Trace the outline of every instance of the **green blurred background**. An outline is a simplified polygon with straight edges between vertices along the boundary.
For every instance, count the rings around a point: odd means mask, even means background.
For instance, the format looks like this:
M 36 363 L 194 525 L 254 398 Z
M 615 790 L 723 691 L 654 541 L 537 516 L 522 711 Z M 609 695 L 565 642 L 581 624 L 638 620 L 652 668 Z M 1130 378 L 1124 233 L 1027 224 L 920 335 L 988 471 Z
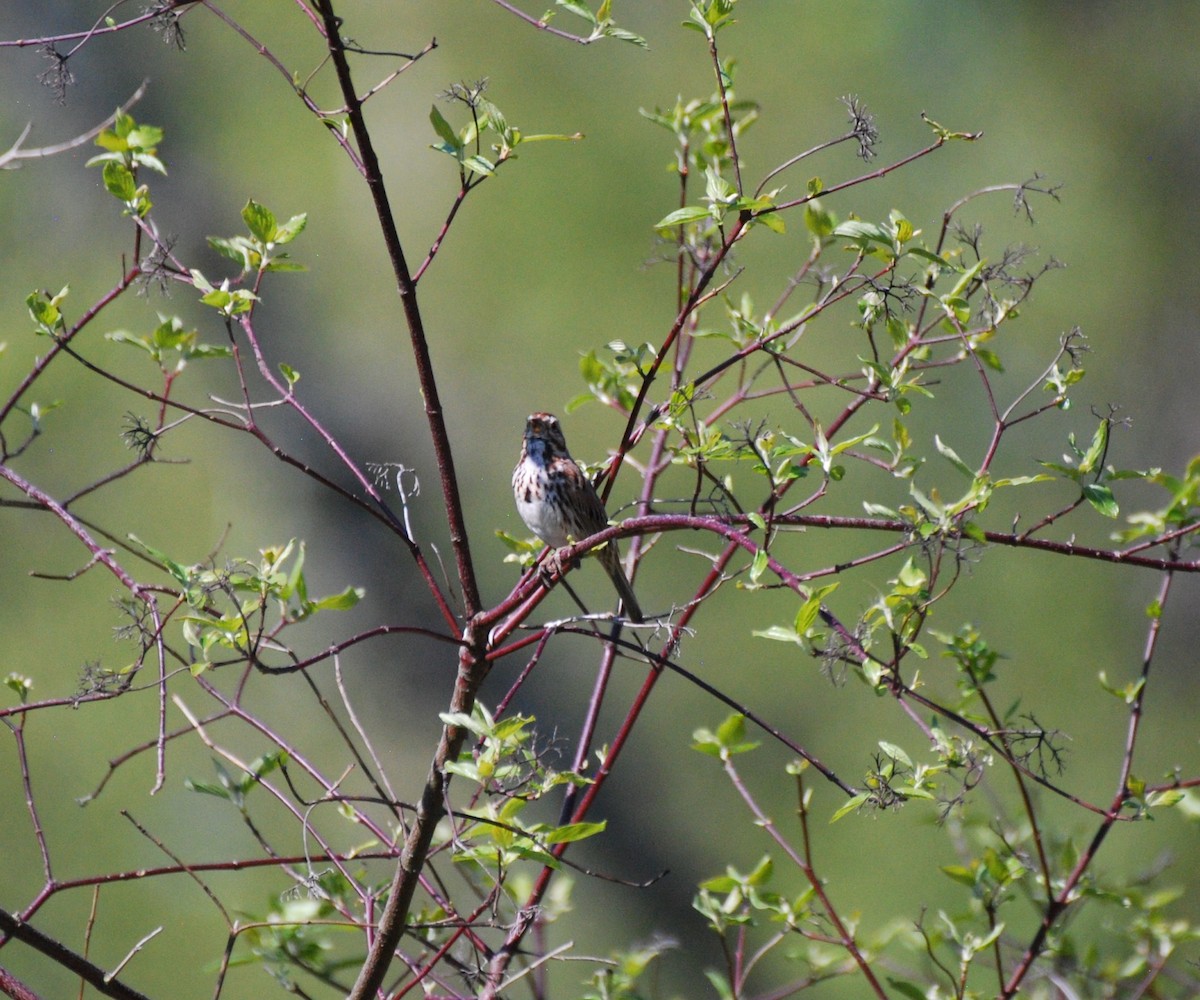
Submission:
M 845 128 L 841 95 L 859 94 L 880 125 L 879 166 L 930 141 L 919 115 L 984 135 L 826 203 L 871 220 L 897 207 L 932 239 L 949 204 L 975 188 L 1042 175 L 1061 187 L 1061 203 L 1039 202 L 1033 228 L 1001 197 L 979 207 L 992 247 L 1021 240 L 1068 264 L 1041 282 L 1004 348 L 1010 395 L 1045 367 L 1062 332 L 1079 324 L 1093 349 L 1071 413 L 1023 429 L 1003 474 L 1028 474 L 1096 426 L 1088 408 L 1117 403 L 1132 425 L 1113 436 L 1113 464 L 1179 470 L 1198 450 L 1195 267 L 1200 7 L 1190 3 L 746 3 L 721 45 L 738 62 L 737 93 L 763 107 L 741 150 L 748 179 Z M 615 42 L 583 47 L 539 33 L 485 0 L 339 4 L 348 34 L 366 48 L 415 51 L 436 36 L 438 47 L 368 106 L 411 264 L 435 237 L 458 185 L 452 161 L 429 150 L 428 108 L 451 83 L 489 78 L 489 96 L 524 133 L 586 133 L 582 143 L 532 145 L 469 199 L 420 289 L 487 601 L 502 597 L 515 575 L 493 530 L 522 533 L 507 488 L 524 416 L 579 394 L 578 356 L 611 340 L 661 343 L 673 314 L 673 268 L 661 265 L 651 224 L 676 205 L 670 139 L 637 112 L 712 93 L 712 72 L 700 35 L 680 29 L 685 3 L 619 3 L 617 20 L 648 38 L 648 51 Z M 218 19 L 198 8 L 184 18 L 184 53 L 144 29 L 93 41 L 70 62 L 76 81 L 62 107 L 36 79 L 46 65 L 34 49 L 0 51 L 0 146 L 34 122 L 28 146 L 59 142 L 89 127 L 150 78 L 135 118 L 164 127 L 168 178 L 150 177 L 159 225 L 210 277 L 226 271 L 203 238 L 241 232 L 240 208 L 251 196 L 284 217 L 307 211 L 310 225 L 292 251 L 310 270 L 270 281 L 256 323 L 271 356 L 302 371 L 301 397 L 356 459 L 415 466 L 425 487 L 413 510 L 421 540 L 449 554 L 410 356 L 380 239 L 361 180 L 277 72 Z M 560 934 L 593 955 L 665 932 L 685 945 L 665 959 L 663 987 L 696 996 L 715 953 L 689 903 L 696 882 L 731 862 L 748 870 L 768 847 L 709 762 L 687 750 L 694 726 L 717 723 L 725 711 L 675 678 L 666 677 L 600 806 L 612 834 L 579 859 L 628 879 L 672 873 L 643 891 L 581 879 L 576 913 Z M 190 426 L 168 440 L 167 455 L 188 464 L 157 466 L 82 505 L 86 515 L 190 562 L 203 560 L 231 525 L 224 552 L 243 553 L 295 536 L 307 539 L 314 593 L 363 584 L 369 597 L 353 614 L 311 631 L 312 649 L 367 623 L 420 618 L 428 602 L 403 553 L 376 525 L 314 488 L 254 443 Z M 938 612 L 939 629 L 972 620 L 1006 656 L 1004 691 L 1070 735 L 1067 784 L 1100 802 L 1113 794 L 1124 706 L 1099 690 L 1097 671 L 1122 684 L 1136 676 L 1155 579 L 1147 573 L 1011 552 L 988 552 Z M 155 733 L 152 697 L 30 718 L 31 765 L 58 878 L 165 862 L 118 814 L 125 807 L 188 860 L 235 858 L 255 851 L 232 811 L 183 789 L 183 778 L 210 779 L 209 754 L 193 740 L 172 747 L 165 789 L 152 799 L 149 757 L 123 769 L 86 810 L 73 801 L 96 786 L 110 758 Z M 0 395 L 6 395 L 46 344 L 31 337 L 23 299 L 32 289 L 70 287 L 70 318 L 118 281 L 129 230 L 83 149 L 0 176 L 5 231 L 0 269 Z M 881 735 L 918 750 L 919 739 L 890 706 L 821 679 L 814 664 L 748 634 L 795 613 L 782 596 L 721 596 L 681 654 L 685 665 L 779 722 L 854 781 Z M 113 643 L 112 583 L 95 571 L 70 585 L 28 579 L 26 571 L 71 572 L 82 552 L 49 517 L 0 508 L 0 671 L 31 675 L 37 698 L 73 693 L 85 661 L 120 666 L 129 650 Z M 819 856 L 841 906 L 869 900 L 864 927 L 962 902 L 935 867 L 955 861 L 942 834 L 912 809 L 896 815 L 849 817 L 822 838 Z M 182 878 L 104 890 L 93 957 L 110 966 L 152 925 L 168 925 L 127 976 L 152 996 L 207 997 L 224 936 L 219 918 L 195 885 Z M 345 657 L 346 677 L 402 797 L 416 793 L 453 669 L 444 651 L 385 640 Z M 58 496 L 123 463 L 122 416 L 146 404 L 62 362 L 32 398 L 64 401 L 18 469 Z M 1176 763 L 1195 774 L 1196 584 L 1176 581 L 1147 708 L 1147 740 L 1137 771 L 1152 781 Z M 0 905 L 19 910 L 44 882 L 9 738 L 0 759 Z M 80 345 L 93 357 L 151 385 L 148 361 L 99 339 L 106 329 L 150 330 L 156 311 L 178 313 L 216 343 L 224 333 L 189 292 L 119 302 Z M 1171 852 L 1166 882 L 1195 888 L 1196 840 L 1179 818 L 1115 831 L 1099 870 L 1145 870 Z M 591 645 L 564 643 L 521 697 L 547 731 L 575 732 L 590 683 Z M 308 24 L 290 4 L 230 1 L 223 8 L 303 78 L 321 57 Z M 798 217 L 781 238 L 760 232 L 740 253 L 749 270 L 737 287 L 768 303 L 807 250 Z M 922 434 L 953 427 L 963 459 L 977 463 L 990 435 L 974 382 L 951 381 Z M 83 29 L 104 12 L 100 3 L 9 3 L 0 8 L 0 39 Z M 691 592 L 697 562 L 659 550 L 638 583 L 650 608 Z M 566 421 L 574 453 L 596 461 L 619 434 L 622 417 L 591 405 Z M 288 884 L 268 873 L 213 880 L 232 909 L 257 912 Z M 91 898 L 85 892 L 51 903 L 37 922 L 78 947 Z M 0 961 L 52 996 L 74 987 L 24 948 L 6 947 Z M 784 177 L 793 196 L 815 172 L 829 185 L 863 170 L 844 147 Z M 180 383 L 184 399 L 234 398 L 237 387 L 220 365 L 197 365 Z M 300 685 L 275 683 L 264 708 L 284 728 L 312 709 Z M 791 808 L 771 749 L 754 784 L 783 820 Z M 271 427 L 296 452 L 330 470 L 331 456 L 292 422 Z M 870 540 L 811 538 L 814 567 L 865 549 Z M 642 674 L 625 665 L 604 724 L 606 738 Z M 258 997 L 273 990 L 258 970 L 235 973 L 225 997 Z M 848 616 L 886 584 L 866 574 L 849 582 Z M 1046 802 L 1062 833 L 1090 834 L 1090 818 Z M 360 88 L 388 70 L 388 60 L 357 59 Z M 502 665 L 483 694 L 493 704 L 518 668 Z M 1132 488 L 1117 495 L 1126 511 L 1161 498 Z M 1112 526 L 1082 517 L 1079 536 L 1101 541 Z M 331 767 L 339 748 L 313 736 L 314 756 Z M 819 996 L 861 996 L 852 982 L 823 988 Z M 327 106 L 335 102 L 326 70 L 314 90 Z M 1038 514 L 1070 496 L 1040 493 Z M 837 800 L 822 789 L 816 807 L 828 816 Z M 586 973 L 562 972 L 562 997 Z M 249 755 L 264 747 L 227 733 Z M 1190 892 L 1178 906 L 1200 918 Z

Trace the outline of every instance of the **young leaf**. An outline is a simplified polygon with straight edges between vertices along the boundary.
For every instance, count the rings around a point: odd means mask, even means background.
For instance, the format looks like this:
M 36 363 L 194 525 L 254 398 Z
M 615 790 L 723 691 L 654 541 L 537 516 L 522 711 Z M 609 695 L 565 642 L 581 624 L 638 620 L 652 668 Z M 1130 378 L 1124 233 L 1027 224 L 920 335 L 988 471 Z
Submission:
M 276 220 L 272 212 L 250 198 L 242 211 L 242 217 L 252 235 L 261 242 L 266 243 L 274 241 L 277 230 Z
M 286 244 L 295 239 L 303 230 L 307 223 L 307 213 L 302 213 L 292 217 L 285 223 L 277 227 L 274 241 L 278 244 Z
M 435 105 L 431 107 L 429 118 L 437 134 L 443 141 L 445 145 L 456 152 L 461 150 L 462 146 L 457 134 Z
M 912 760 L 902 748 L 895 744 L 884 741 L 879 741 L 879 746 L 885 755 L 894 761 L 910 769 L 913 767 Z
M 354 607 L 365 595 L 364 588 L 351 586 L 339 593 L 322 598 L 313 603 L 314 608 L 320 610 L 344 610 Z
M 966 476 L 973 479 L 975 474 L 957 454 L 952 448 L 944 443 L 939 436 L 935 435 L 935 444 L 940 454 L 951 462 L 952 465 Z
M 831 824 L 839 820 L 848 814 L 855 811 L 869 801 L 871 793 L 867 792 L 862 792 L 851 797 L 843 806 L 836 810 L 830 820 Z
M 133 201 L 136 195 L 136 181 L 130 169 L 123 163 L 115 161 L 105 163 L 102 173 L 103 182 L 107 190 L 122 202 L 128 202 Z
M 710 213 L 707 207 L 693 205 L 674 210 L 654 225 L 655 230 L 668 229 L 678 225 L 682 225 L 710 218 Z
M 768 563 L 768 552 L 764 549 L 759 549 L 755 554 L 750 569 L 749 576 L 751 583 L 757 583 L 763 572 L 767 569 Z
M 569 824 L 555 828 L 542 836 L 546 844 L 553 844 L 575 842 L 602 833 L 606 828 L 606 820 L 597 822 L 584 822 Z
M 1094 508 L 1103 516 L 1114 519 L 1119 516 L 1119 507 L 1110 488 L 1104 485 L 1092 483 L 1083 487 L 1083 495 Z

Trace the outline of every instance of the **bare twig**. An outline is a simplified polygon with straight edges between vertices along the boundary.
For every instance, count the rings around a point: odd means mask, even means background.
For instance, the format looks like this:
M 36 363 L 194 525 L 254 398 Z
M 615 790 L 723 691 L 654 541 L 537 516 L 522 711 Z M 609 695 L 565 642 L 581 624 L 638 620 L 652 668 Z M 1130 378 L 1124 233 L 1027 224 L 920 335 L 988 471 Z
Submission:
M 134 93 L 121 105 L 118 111 L 88 131 L 61 143 L 30 149 L 22 148 L 24 141 L 31 132 L 32 124 L 26 125 L 20 136 L 8 150 L 0 154 L 0 169 L 11 169 L 19 160 L 42 158 L 55 155 L 88 143 L 113 123 L 118 114 L 125 113 L 145 95 L 149 80 L 144 80 Z

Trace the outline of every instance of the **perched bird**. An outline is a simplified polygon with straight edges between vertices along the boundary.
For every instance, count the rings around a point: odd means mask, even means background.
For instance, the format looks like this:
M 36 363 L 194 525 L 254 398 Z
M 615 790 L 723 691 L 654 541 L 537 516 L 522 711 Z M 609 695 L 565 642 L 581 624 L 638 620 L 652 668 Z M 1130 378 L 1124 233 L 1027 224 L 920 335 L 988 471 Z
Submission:
M 520 458 L 513 474 L 514 497 L 518 511 L 528 528 L 547 545 L 557 549 L 597 533 L 609 525 L 606 511 L 591 481 L 571 456 L 557 418 L 549 413 L 539 412 L 528 416 Z M 616 543 L 615 539 L 594 551 L 619 593 L 627 616 L 636 623 L 644 620 L 631 585 L 622 568 Z

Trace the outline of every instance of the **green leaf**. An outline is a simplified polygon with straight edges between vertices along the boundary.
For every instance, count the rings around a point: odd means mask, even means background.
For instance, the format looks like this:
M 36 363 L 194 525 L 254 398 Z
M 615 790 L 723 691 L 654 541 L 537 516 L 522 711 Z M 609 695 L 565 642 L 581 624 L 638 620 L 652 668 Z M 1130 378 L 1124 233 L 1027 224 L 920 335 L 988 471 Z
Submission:
M 244 271 L 257 266 L 260 255 L 250 239 L 242 236 L 228 237 L 230 238 L 210 236 L 206 238 L 210 247 L 222 255 L 238 264 Z
M 678 225 L 682 225 L 711 218 L 708 207 L 692 205 L 683 207 L 672 212 L 655 224 L 654 229 L 659 230 L 668 229 Z
M 786 225 L 783 216 L 778 212 L 770 211 L 757 214 L 754 216 L 752 221 L 763 225 L 772 231 L 778 234 L 786 234 Z
M 970 888 L 974 888 L 976 883 L 976 878 L 972 869 L 962 865 L 950 865 L 941 867 L 941 871 L 955 881 Z
M 909 981 L 897 979 L 889 976 L 887 979 L 888 984 L 899 994 L 912 1000 L 925 1000 L 926 993 Z
M 604 34 L 607 37 L 612 37 L 638 46 L 642 48 L 649 48 L 649 44 L 645 38 L 631 31 L 610 25 L 605 27 Z
M 940 454 L 952 463 L 953 466 L 969 478 L 974 479 L 975 474 L 957 454 L 953 449 L 942 441 L 939 436 L 935 435 L 935 445 Z
M 939 139 L 944 140 L 952 140 L 973 141 L 977 140 L 982 133 L 973 133 L 961 131 L 953 131 L 946 128 L 929 118 L 923 111 L 921 115 L 922 120 L 932 129 Z
M 966 521 L 961 526 L 962 535 L 979 543 L 986 543 L 987 539 L 985 531 L 982 527 L 975 522 L 971 521 Z
M 913 765 L 912 761 L 904 750 L 897 745 L 884 741 L 879 741 L 878 745 L 886 756 L 912 770 Z
M 493 103 L 485 99 L 480 99 L 476 105 L 476 110 L 481 120 L 481 124 L 484 129 L 489 128 L 499 135 L 504 136 L 513 132 L 501 110 Z
M 797 614 L 794 624 L 796 632 L 801 635 L 806 635 L 815 623 L 820 611 L 824 598 L 838 587 L 839 583 L 834 583 L 812 590 Z
M 292 217 L 285 223 L 277 228 L 274 242 L 278 244 L 286 244 L 295 239 L 304 229 L 307 223 L 307 213 L 302 213 Z
M 288 761 L 287 751 L 275 750 L 262 755 L 250 763 L 247 768 L 248 772 L 243 781 L 243 786 L 248 788 L 255 783 L 255 779 L 260 779 L 278 768 Z
M 485 176 L 489 176 L 495 172 L 495 165 L 488 159 L 480 155 L 473 155 L 462 160 L 463 166 L 475 172 Z
M 193 576 L 192 572 L 181 564 L 169 558 L 164 552 L 146 544 L 135 535 L 129 534 L 127 538 L 161 564 L 175 580 L 185 587 L 191 583 Z
M 979 360 L 994 370 L 1000 372 L 1004 372 L 1004 368 L 999 356 L 993 351 L 989 349 L 976 346 L 974 349 L 974 353 Z
M 975 263 L 972 267 L 964 271 L 955 285 L 947 295 L 943 297 L 943 301 L 954 299 L 955 300 L 960 299 L 964 294 L 971 283 L 979 274 L 985 265 L 986 261 L 982 259 Z
M 1103 516 L 1114 519 L 1119 516 L 1119 507 L 1110 488 L 1103 485 L 1093 483 L 1083 486 L 1083 495 L 1094 508 Z
M 575 842 L 602 833 L 606 828 L 606 820 L 597 822 L 583 822 L 568 824 L 555 828 L 542 836 L 545 843 L 552 844 Z
M 737 879 L 729 875 L 720 875 L 702 881 L 697 885 L 701 889 L 710 892 L 724 895 L 734 891 L 738 888 L 738 883 Z
M 44 334 L 52 332 L 63 325 L 62 315 L 56 304 L 61 300 L 62 294 L 52 299 L 45 294 L 35 291 L 27 296 L 25 301 L 31 317 L 40 328 L 40 332 Z
M 473 762 L 449 761 L 444 766 L 444 770 L 450 774 L 456 774 L 473 783 L 482 783 L 482 777 L 477 766 Z
M 1132 705 L 1140 696 L 1145 683 L 1144 677 L 1128 683 L 1122 687 L 1118 687 L 1109 683 L 1105 671 L 1100 670 L 1098 676 L 1099 683 L 1104 691 L 1122 700 L 1127 704 Z
M 350 586 L 340 593 L 322 598 L 313 603 L 313 607 L 318 610 L 345 610 L 353 607 L 366 595 L 363 588 Z
M 136 180 L 131 170 L 124 163 L 113 161 L 105 163 L 102 175 L 104 184 L 107 190 L 122 202 L 128 203 L 135 199 L 137 188 Z
M 773 874 L 773 861 L 769 855 L 764 855 L 754 870 L 747 875 L 745 880 L 747 885 L 752 886 L 762 886 L 767 884 L 771 881 Z
M 563 8 L 595 25 L 597 21 L 596 15 L 580 0 L 555 0 L 556 5 Z
M 724 719 L 715 732 L 706 728 L 694 730 L 692 748 L 710 756 L 723 759 L 735 754 L 741 754 L 753 751 L 760 745 L 756 742 L 745 738 L 745 717 L 738 713 L 732 713 Z
M 1078 466 L 1079 472 L 1086 473 L 1093 471 L 1102 459 L 1107 446 L 1109 425 L 1108 420 L 1102 419 L 1087 450 L 1081 458 Z
M 769 639 L 769 640 L 790 642 L 798 644 L 802 644 L 802 635 L 795 630 L 781 626 L 771 626 L 766 629 L 752 631 L 752 636 Z
M 993 485 L 997 488 L 1011 486 L 1023 486 L 1031 484 L 1049 481 L 1053 481 L 1054 477 L 1044 474 L 1038 474 L 1031 476 L 1024 476 L 1005 478 L 996 480 Z
M 911 556 L 903 566 L 897 578 L 900 584 L 909 588 L 919 589 L 925 586 L 927 579 L 925 572 L 917 566 Z
M 749 578 L 752 583 L 757 583 L 763 572 L 767 569 L 768 563 L 768 554 L 766 550 L 760 548 L 755 554 L 749 572 Z
M 739 713 L 732 713 L 723 720 L 716 732 L 717 739 L 725 746 L 729 746 L 742 742 L 745 737 L 745 717 Z
M 846 237 L 858 243 L 866 241 L 879 243 L 890 248 L 892 244 L 892 236 L 880 225 L 859 220 L 848 220 L 838 225 L 831 234 L 836 237 Z
M 11 671 L 5 678 L 4 682 L 7 687 L 16 692 L 22 703 L 26 702 L 29 692 L 33 686 L 33 681 L 28 677 Z
M 945 510 L 944 506 L 928 496 L 913 481 L 909 486 L 909 493 L 929 518 L 936 521 L 943 517 Z
M 429 118 L 435 131 L 447 146 L 454 150 L 461 150 L 462 146 L 457 134 L 435 105 L 431 107 Z
M 231 290 L 223 288 L 211 288 L 199 300 L 204 304 L 211 306 L 227 316 L 237 315 L 249 311 L 258 297 L 246 289 L 237 289 Z
M 726 977 L 718 971 L 714 969 L 705 969 L 704 974 L 712 987 L 717 997 L 717 1000 L 735 1000 L 737 995 L 729 983 Z
M 210 795 L 228 800 L 233 797 L 228 789 L 220 785 L 204 782 L 200 782 L 189 778 L 184 778 L 184 787 L 189 790 L 198 793 Z
M 1179 789 L 1168 789 L 1150 793 L 1147 797 L 1147 805 L 1151 807 L 1170 807 L 1176 805 L 1185 798 L 1185 793 Z
M 824 209 L 818 201 L 814 200 L 805 205 L 805 224 L 811 233 L 820 240 L 833 234 L 836 223 L 835 217 L 829 212 Z
M 857 810 L 870 800 L 870 793 L 862 792 L 853 796 L 841 807 L 834 813 L 830 820 L 831 824 L 839 820 L 848 814 Z
M 966 325 L 970 321 L 971 313 L 969 302 L 967 298 L 960 296 L 944 296 L 941 301 L 948 315 L 962 325 Z
M 143 124 L 130 130 L 125 137 L 127 143 L 130 148 L 138 150 L 152 151 L 163 140 L 164 132 L 161 127 Z
M 274 242 L 277 230 L 276 220 L 272 212 L 250 198 L 242 211 L 241 215 L 251 234 L 262 243 Z
M 921 258 L 942 267 L 953 269 L 957 269 L 956 266 L 944 258 L 922 247 L 914 246 L 906 249 L 907 253 Z
M 527 143 L 551 141 L 570 142 L 582 141 L 585 137 L 583 133 L 561 134 L 557 133 L 537 134 L 526 135 L 514 129 L 514 136 L 518 138 L 520 143 Z

